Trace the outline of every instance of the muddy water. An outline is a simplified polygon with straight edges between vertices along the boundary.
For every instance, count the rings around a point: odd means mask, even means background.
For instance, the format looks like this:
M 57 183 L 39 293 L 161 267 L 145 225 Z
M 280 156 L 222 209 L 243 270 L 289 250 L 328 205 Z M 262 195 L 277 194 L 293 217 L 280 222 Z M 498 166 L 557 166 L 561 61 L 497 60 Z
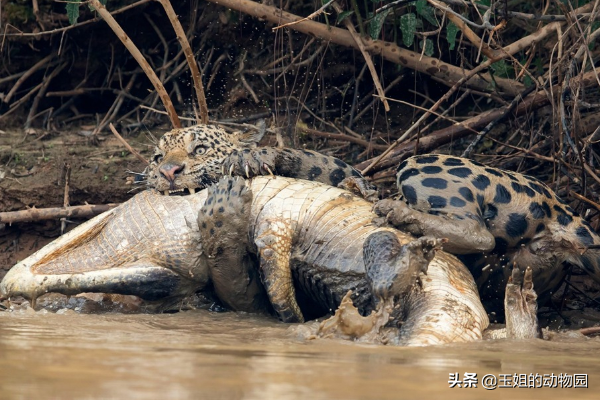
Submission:
M 550 342 L 532 341 L 515 343 L 500 341 L 426 348 L 398 348 L 360 344 L 331 340 L 306 340 L 303 336 L 304 328 L 282 324 L 267 318 L 229 313 L 211 313 L 207 311 L 190 311 L 169 315 L 100 315 L 0 312 L 0 399 L 278 399 L 386 399 L 443 397 L 447 399 L 520 398 L 568 399 L 573 398 L 600 399 L 600 339 L 568 338 Z M 481 378 L 487 374 L 516 374 L 588 374 L 588 389 L 528 388 L 500 388 L 490 392 L 482 388 Z M 478 373 L 478 388 L 449 388 L 449 374 L 456 372 L 462 377 L 465 372 Z

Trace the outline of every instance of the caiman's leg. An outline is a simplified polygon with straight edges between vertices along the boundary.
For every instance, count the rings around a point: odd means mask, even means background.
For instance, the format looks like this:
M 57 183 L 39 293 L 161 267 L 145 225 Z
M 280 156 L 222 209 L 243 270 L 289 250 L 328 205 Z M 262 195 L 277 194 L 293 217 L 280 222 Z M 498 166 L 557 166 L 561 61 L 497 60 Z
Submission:
M 363 248 L 363 255 L 367 274 L 366 275 L 373 294 L 383 300 L 406 294 L 416 282 L 421 272 L 426 273 L 429 264 L 435 254 L 435 250 L 440 247 L 442 240 L 429 237 L 423 237 L 415 240 L 405 245 L 401 245 L 396 235 L 389 231 L 379 231 L 370 235 L 365 241 Z
M 541 332 L 538 324 L 537 313 L 537 295 L 533 288 L 532 273 L 531 267 L 526 269 L 524 275 L 516 265 L 513 269 L 512 274 L 506 287 L 505 301 L 506 334 L 508 339 L 522 339 L 541 338 Z
M 268 310 L 268 300 L 256 268 L 256 263 L 248 252 L 250 216 L 250 208 L 252 200 L 252 192 L 243 179 L 227 177 L 221 179 L 218 183 L 208 188 L 208 194 L 207 199 L 198 216 L 198 223 L 202 239 L 203 253 L 203 258 L 207 264 L 217 297 L 233 310 L 251 312 L 263 312 Z
M 352 176 L 361 176 L 359 172 L 344 162 L 334 157 L 323 155 L 313 151 L 290 149 L 282 149 L 271 147 L 264 147 L 253 149 L 246 149 L 242 151 L 236 151 L 223 161 L 223 174 L 243 176 L 248 178 L 260 175 L 274 175 L 320 182 L 334 186 L 338 185 L 344 178 Z
M 356 176 L 352 176 L 346 178 L 336 186 L 349 191 L 365 199 L 366 200 L 374 203 L 379 200 L 378 195 L 376 188 L 372 185 L 364 178 Z
M 260 268 L 265 286 L 272 305 L 282 321 L 287 322 L 304 322 L 304 318 L 296 300 L 290 263 L 292 239 L 293 235 L 291 222 L 282 218 L 265 219 L 257 225 L 255 236 L 255 243 L 257 247 L 260 261 Z
M 495 247 L 495 238 L 481 222 L 471 218 L 458 219 L 442 215 L 434 215 L 409 208 L 407 204 L 400 200 L 385 199 L 375 203 L 374 210 L 378 215 L 387 216 L 388 221 L 397 228 L 411 233 L 418 236 L 424 235 L 448 239 L 443 248 L 447 251 L 454 254 L 467 254 L 490 251 Z

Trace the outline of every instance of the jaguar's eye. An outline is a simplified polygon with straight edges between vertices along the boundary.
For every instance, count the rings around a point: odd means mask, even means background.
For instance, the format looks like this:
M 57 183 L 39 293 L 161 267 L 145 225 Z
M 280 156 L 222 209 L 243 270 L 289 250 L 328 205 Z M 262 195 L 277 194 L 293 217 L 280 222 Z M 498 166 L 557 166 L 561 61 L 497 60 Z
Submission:
M 158 164 L 159 163 L 163 160 L 163 155 L 159 154 L 156 154 L 153 159 L 154 162 Z
M 193 153 L 195 155 L 201 155 L 205 154 L 207 149 L 205 146 L 199 145 L 195 147 Z

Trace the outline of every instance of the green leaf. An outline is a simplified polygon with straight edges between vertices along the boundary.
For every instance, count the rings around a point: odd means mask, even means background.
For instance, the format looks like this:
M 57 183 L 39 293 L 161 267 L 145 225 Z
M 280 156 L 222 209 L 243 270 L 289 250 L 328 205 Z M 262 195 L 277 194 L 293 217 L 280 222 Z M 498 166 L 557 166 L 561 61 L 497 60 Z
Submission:
M 67 3 L 66 6 L 67 15 L 69 20 L 69 23 L 72 25 L 76 24 L 79 16 L 79 10 L 80 0 L 71 0 L 73 1 Z
M 374 16 L 369 24 L 369 33 L 372 39 L 376 40 L 379 36 L 386 18 L 391 11 L 391 9 L 388 9 Z
M 495 74 L 501 77 L 505 78 L 509 78 L 512 74 L 512 67 L 507 64 L 504 60 L 501 60 L 497 62 L 492 64 L 492 69 L 494 70 Z
M 415 3 L 417 14 L 418 14 L 424 18 L 430 23 L 436 27 L 440 26 L 439 25 L 437 20 L 436 20 L 433 8 L 427 5 L 427 1 L 425 0 L 419 0 Z
M 433 55 L 434 51 L 433 41 L 429 39 L 425 39 L 420 41 L 420 47 L 422 50 L 424 45 L 425 47 L 425 52 L 424 50 L 425 55 L 429 56 L 430 57 Z
M 401 15 L 400 20 L 400 28 L 402 35 L 403 42 L 406 47 L 410 47 L 414 43 L 414 39 L 415 35 L 417 22 L 416 15 L 412 13 Z
M 446 28 L 446 37 L 447 41 L 449 44 L 449 50 L 454 50 L 456 43 L 456 38 L 458 31 L 459 33 L 459 28 L 454 23 L 449 21 Z
M 348 17 L 354 13 L 354 11 L 352 11 L 346 10 L 348 11 L 344 11 L 338 15 L 336 22 L 336 24 L 339 24 Z

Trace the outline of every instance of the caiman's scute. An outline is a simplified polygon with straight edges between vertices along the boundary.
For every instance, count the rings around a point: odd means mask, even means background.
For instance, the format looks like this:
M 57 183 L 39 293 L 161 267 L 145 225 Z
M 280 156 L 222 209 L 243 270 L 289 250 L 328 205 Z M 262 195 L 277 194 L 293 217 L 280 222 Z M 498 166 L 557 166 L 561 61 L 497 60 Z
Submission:
M 206 191 L 183 197 L 160 196 L 156 191 L 147 191 L 136 196 L 128 202 L 84 224 L 18 264 L 8 273 L 0 284 L 0 297 L 20 295 L 31 298 L 46 292 L 75 293 L 87 291 L 114 292 L 139 295 L 144 298 L 156 299 L 159 295 L 179 297 L 204 286 L 215 273 L 210 273 L 200 254 L 202 239 L 195 221 L 206 197 Z M 369 223 L 375 216 L 371 211 L 372 204 L 342 190 L 321 184 L 278 177 L 256 177 L 249 183 L 252 196 L 250 213 L 258 219 L 250 223 L 247 243 L 256 244 L 266 262 L 261 261 L 261 266 L 268 266 L 270 257 L 290 254 L 300 287 L 316 301 L 333 309 L 338 306 L 347 289 L 354 288 L 358 294 L 354 301 L 365 310 L 373 308 L 363 255 L 363 246 L 368 237 L 379 232 L 391 232 L 402 246 L 410 243 L 414 238 L 390 228 L 379 228 Z M 402 298 L 405 321 L 400 330 L 400 344 L 422 345 L 477 340 L 489 323 L 480 303 L 474 282 L 463 264 L 447 253 L 438 252 L 429 265 L 427 275 L 421 275 L 422 283 Z M 294 300 L 276 287 L 281 282 L 290 286 L 289 274 L 281 280 L 276 267 L 265 274 L 272 278 L 267 284 L 270 299 L 282 314 L 286 315 L 285 306 L 297 316 Z M 255 287 L 256 283 L 251 279 L 234 285 Z M 258 304 L 250 301 L 242 304 L 255 311 Z M 209 257 L 220 255 L 218 247 L 213 254 L 205 250 Z M 261 294 L 260 290 L 250 290 L 250 297 Z M 280 251 L 279 245 L 288 246 L 290 252 Z M 226 296 L 231 293 L 225 284 L 222 294 Z M 410 262 L 401 265 L 414 268 Z M 212 213 L 220 212 L 220 205 Z M 229 206 L 223 202 L 223 211 Z

